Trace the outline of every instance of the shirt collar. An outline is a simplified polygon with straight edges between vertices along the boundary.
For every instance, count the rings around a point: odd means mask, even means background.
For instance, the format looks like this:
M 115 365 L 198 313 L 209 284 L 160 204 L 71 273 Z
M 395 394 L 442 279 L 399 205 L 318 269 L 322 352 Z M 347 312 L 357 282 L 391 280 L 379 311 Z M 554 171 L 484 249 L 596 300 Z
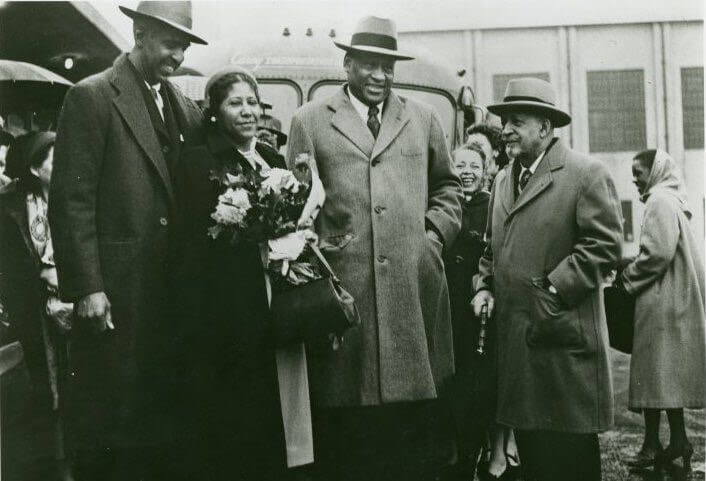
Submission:
M 370 107 L 362 102 L 354 95 L 350 91 L 348 85 L 346 85 L 346 92 L 351 101 L 351 102 L 363 121 L 364 124 L 367 124 L 368 118 L 368 112 Z M 378 112 L 376 116 L 379 122 L 381 123 L 381 119 L 383 103 L 382 101 L 381 103 L 377 104 Z
M 534 174 L 544 156 L 546 152 L 546 150 L 541 153 L 529 168 L 525 168 L 524 166 L 521 166 L 521 175 L 525 170 L 529 170 L 532 175 Z

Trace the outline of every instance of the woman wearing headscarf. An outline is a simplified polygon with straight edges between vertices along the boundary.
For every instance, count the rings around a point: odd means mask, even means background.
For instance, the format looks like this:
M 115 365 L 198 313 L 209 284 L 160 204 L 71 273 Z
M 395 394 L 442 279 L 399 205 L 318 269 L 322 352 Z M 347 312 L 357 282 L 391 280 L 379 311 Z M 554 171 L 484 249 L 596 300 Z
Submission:
M 66 335 L 70 329 L 70 318 L 73 306 L 59 301 L 57 273 L 54 262 L 52 241 L 47 218 L 48 193 L 53 161 L 54 132 L 33 132 L 15 139 L 8 155 L 8 170 L 15 180 L 0 190 L 0 288 L 11 325 L 21 343 L 33 390 L 33 398 L 28 405 L 39 405 L 39 409 L 48 416 L 55 434 L 55 453 L 59 468 L 66 475 L 60 413 L 63 402 L 61 394 L 62 382 L 66 372 Z
M 706 337 L 704 323 L 704 280 L 703 263 L 698 245 L 690 229 L 689 221 L 691 214 L 686 198 L 685 188 L 674 161 L 666 152 L 659 150 L 648 150 L 636 154 L 632 166 L 633 178 L 645 207 L 641 231 L 638 256 L 624 269 L 617 282 L 628 294 L 636 296 L 634 336 L 630 370 L 629 409 L 643 411 L 646 428 L 645 438 L 641 449 L 629 464 L 635 467 L 645 467 L 682 458 L 683 465 L 688 471 L 693 450 L 685 432 L 683 408 L 704 408 L 706 368 Z M 669 445 L 663 450 L 659 440 L 660 412 L 666 411 L 670 432 Z

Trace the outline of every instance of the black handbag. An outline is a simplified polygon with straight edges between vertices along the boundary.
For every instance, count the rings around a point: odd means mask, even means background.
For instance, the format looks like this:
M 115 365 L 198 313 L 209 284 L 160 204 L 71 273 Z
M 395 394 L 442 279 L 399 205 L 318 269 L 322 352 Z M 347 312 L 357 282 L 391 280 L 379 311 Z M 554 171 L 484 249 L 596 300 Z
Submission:
M 609 337 L 610 346 L 626 354 L 631 354 L 634 334 L 635 297 L 629 294 L 623 289 L 613 286 L 609 286 L 604 289 L 604 304 Z
M 270 335 L 276 345 L 282 346 L 297 342 L 315 343 L 319 344 L 328 340 L 331 335 L 341 338 L 346 330 L 359 324 L 360 320 L 353 296 L 345 289 L 316 245 L 309 245 L 325 275 L 321 278 L 302 285 L 292 286 L 273 292 L 270 313 Z

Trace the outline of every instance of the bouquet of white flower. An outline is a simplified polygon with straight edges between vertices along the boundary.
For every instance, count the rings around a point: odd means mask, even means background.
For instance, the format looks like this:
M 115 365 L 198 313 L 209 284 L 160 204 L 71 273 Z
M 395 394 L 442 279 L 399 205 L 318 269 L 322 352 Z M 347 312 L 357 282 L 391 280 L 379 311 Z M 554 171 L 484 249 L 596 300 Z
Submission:
M 215 223 L 207 233 L 214 239 L 226 237 L 234 244 L 245 240 L 269 247 L 267 268 L 275 286 L 284 281 L 293 285 L 300 285 L 322 277 L 316 263 L 311 261 L 307 245 L 318 241 L 316 234 L 310 228 L 313 218 L 323 202 L 324 196 L 320 180 L 312 173 L 311 158 L 305 154 L 297 158 L 293 171 L 284 169 L 254 170 L 246 174 L 241 172 L 236 175 L 228 173 L 212 173 L 212 178 L 220 183 L 224 189 L 211 216 Z

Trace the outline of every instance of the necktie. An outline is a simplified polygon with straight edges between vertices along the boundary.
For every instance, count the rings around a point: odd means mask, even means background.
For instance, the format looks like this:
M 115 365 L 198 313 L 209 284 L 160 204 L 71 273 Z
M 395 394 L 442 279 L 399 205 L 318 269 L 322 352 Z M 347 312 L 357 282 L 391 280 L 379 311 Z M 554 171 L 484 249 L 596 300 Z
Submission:
M 158 91 L 154 86 L 150 85 L 149 89 L 154 99 L 161 117 L 163 121 L 164 119 L 164 105 L 161 96 Z
M 530 170 L 529 169 L 525 169 L 522 173 L 519 180 L 519 188 L 520 192 L 522 192 L 526 186 L 532 174 Z
M 379 131 L 380 127 L 380 123 L 377 118 L 378 110 L 377 106 L 370 106 L 368 113 L 368 118 L 367 125 L 370 130 L 375 138 L 377 138 Z

